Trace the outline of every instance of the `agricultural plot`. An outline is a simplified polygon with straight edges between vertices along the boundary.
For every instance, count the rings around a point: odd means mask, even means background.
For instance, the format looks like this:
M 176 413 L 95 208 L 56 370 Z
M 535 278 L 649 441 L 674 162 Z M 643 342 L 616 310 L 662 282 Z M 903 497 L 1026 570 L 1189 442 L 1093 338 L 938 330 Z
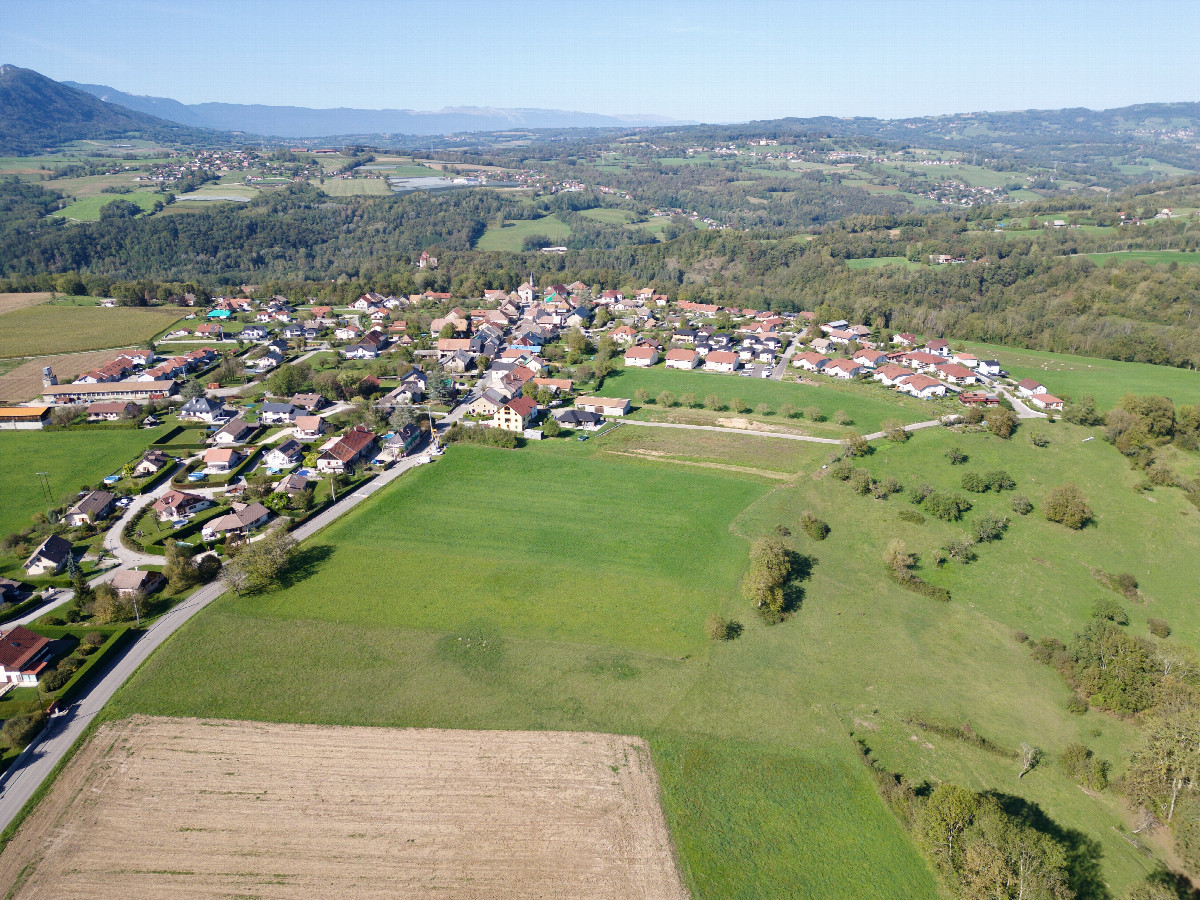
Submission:
M 571 235 L 571 228 L 554 215 L 550 215 L 537 219 L 508 221 L 500 229 L 491 224 L 475 245 L 477 250 L 520 252 L 525 238 L 534 235 L 542 235 L 555 240 L 565 239 Z
M 543 732 L 489 732 L 316 727 L 138 717 L 104 725 L 75 756 L 50 793 L 0 859 L 0 882 L 11 897 L 256 896 L 308 898 L 326 892 L 332 883 L 343 897 L 569 898 L 686 900 L 659 805 L 657 783 L 645 741 L 615 735 Z
M 21 402 L 40 398 L 43 387 L 42 372 L 44 366 L 51 365 L 61 383 L 68 383 L 81 374 L 111 361 L 118 351 L 102 350 L 34 358 L 20 363 L 0 376 L 0 401 L 11 402 Z
M 879 430 L 884 420 L 895 419 L 909 423 L 935 418 L 945 411 L 939 403 L 918 401 L 872 384 L 845 384 L 818 375 L 819 384 L 805 384 L 706 372 L 673 370 L 661 365 L 646 369 L 622 368 L 606 378 L 600 393 L 605 396 L 634 398 L 639 389 L 646 390 L 653 400 L 663 391 L 669 391 L 677 397 L 690 392 L 700 402 L 714 394 L 725 408 L 721 410 L 693 409 L 680 406 L 664 407 L 656 403 L 644 405 L 634 413 L 634 417 L 694 424 L 722 425 L 746 428 L 750 422 L 763 423 L 772 428 L 825 437 L 842 437 L 850 433 L 870 433 Z M 787 404 L 802 411 L 811 407 L 817 409 L 824 420 L 816 420 L 806 412 L 802 418 L 786 418 L 779 412 Z M 851 424 L 841 425 L 834 420 L 838 410 L 847 414 Z M 743 413 L 734 409 L 734 400 L 741 400 L 749 409 Z M 764 403 L 768 412 L 758 411 Z
M 111 714 L 202 715 L 287 722 L 494 729 L 544 729 L 635 734 L 648 739 L 662 784 L 664 807 L 687 887 L 696 898 L 937 896 L 931 876 L 916 849 L 879 800 L 835 713 L 810 692 L 796 666 L 808 626 L 788 632 L 761 627 L 736 592 L 748 545 L 729 529 L 778 483 L 756 476 L 610 454 L 600 441 L 549 441 L 514 452 L 456 444 L 438 463 L 413 471 L 306 547 L 292 586 L 254 598 L 224 597 L 191 622 L 116 697 Z M 745 622 L 745 637 L 716 648 L 703 637 L 703 618 L 714 609 Z M 818 467 L 804 465 L 803 481 Z M 323 673 L 315 690 L 311 672 Z
M 22 309 L 38 305 L 52 299 L 55 295 L 50 292 L 32 292 L 28 293 L 0 293 L 0 315 Z
M 155 202 L 163 199 L 162 195 L 152 191 L 138 191 L 127 194 L 117 195 L 101 194 L 81 199 L 52 214 L 56 216 L 76 221 L 95 221 L 99 219 L 103 208 L 117 200 L 123 200 L 137 205 L 145 212 L 150 210 Z
M 968 342 L 964 344 L 970 352 L 983 358 L 997 358 L 1016 379 L 1033 378 L 1044 384 L 1052 394 L 1069 398 L 1090 394 L 1095 398 L 1099 411 L 1109 410 L 1127 393 L 1170 396 L 1178 405 L 1200 403 L 1200 372 L 1164 366 L 1014 348 Z
M 594 208 L 581 211 L 581 215 L 606 224 L 627 225 L 631 223 L 634 217 L 632 213 L 622 209 L 608 208 Z
M 324 183 L 317 185 L 321 190 L 331 196 L 339 197 L 365 195 L 387 196 L 393 193 L 386 179 L 372 178 L 357 178 L 353 179 L 327 178 Z
M 116 472 L 168 429 L 165 425 L 151 429 L 101 429 L 82 431 L 7 431 L 0 433 L 0 481 L 4 499 L 0 506 L 0 537 L 28 527 L 33 513 L 59 503 L 64 495 L 78 491 L 85 484 L 94 487 L 105 477 Z M 38 474 L 45 471 L 48 475 L 49 501 Z
M 112 348 L 135 346 L 149 340 L 183 317 L 187 311 L 172 307 L 129 308 L 70 307 L 43 305 L 7 313 L 3 319 L 3 327 L 0 331 L 0 358 L 26 357 Z

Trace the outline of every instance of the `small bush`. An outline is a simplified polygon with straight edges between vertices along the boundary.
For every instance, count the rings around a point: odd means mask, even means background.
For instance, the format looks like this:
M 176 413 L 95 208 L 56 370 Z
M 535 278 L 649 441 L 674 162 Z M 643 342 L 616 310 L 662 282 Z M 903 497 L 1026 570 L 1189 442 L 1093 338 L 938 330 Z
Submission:
M 924 505 L 928 512 L 938 518 L 948 521 L 958 521 L 964 513 L 972 509 L 972 502 L 960 494 L 935 491 L 926 498 Z
M 1028 498 L 1023 495 L 1015 495 L 1012 499 L 1010 504 L 1012 511 L 1020 515 L 1028 515 L 1034 508 L 1032 503 Z
M 1066 707 L 1068 712 L 1074 715 L 1083 715 L 1088 711 L 1089 707 L 1088 703 L 1080 696 L 1073 693 L 1067 702 Z
M 832 476 L 842 481 L 848 481 L 855 470 L 850 460 L 843 459 L 832 466 L 829 471 Z
M 852 435 L 842 441 L 842 447 L 845 455 L 856 458 L 868 455 L 872 452 L 872 448 L 865 438 L 860 435 Z
M 810 421 L 817 422 L 821 422 L 825 421 L 825 417 L 819 408 L 815 406 L 809 406 L 804 409 L 804 414 Z
M 1029 638 L 1028 634 L 1020 630 L 1013 631 L 1013 639 L 1018 643 L 1024 644 L 1028 642 Z
M 910 489 L 908 493 L 908 501 L 916 505 L 921 505 L 928 497 L 934 493 L 934 488 L 927 483 L 923 483 Z
M 961 481 L 961 487 L 965 490 L 977 493 L 982 493 L 986 492 L 990 489 L 990 485 L 982 474 L 974 472 L 968 472 L 963 474 Z
M 657 398 L 657 405 L 664 407 L 673 407 L 676 403 L 676 397 L 674 393 L 668 390 L 665 390 L 660 392 Z
M 1073 530 L 1079 530 L 1086 526 L 1093 518 L 1093 513 L 1077 485 L 1068 483 L 1053 488 L 1047 495 L 1043 504 L 1044 513 L 1047 520 L 1061 524 Z
M 48 671 L 39 678 L 39 684 L 42 690 L 48 692 L 53 692 L 58 690 L 64 686 L 73 674 L 73 672 L 61 667 Z
M 1006 471 L 1001 469 L 988 472 L 983 476 L 987 483 L 990 489 L 998 492 L 1015 489 L 1016 485 L 1015 481 Z
M 943 548 L 949 558 L 961 563 L 967 564 L 976 560 L 977 556 L 974 550 L 970 538 L 964 538 L 951 541 Z
M 875 482 L 868 470 L 859 468 L 853 470 L 850 480 L 851 485 L 857 494 L 864 495 L 874 492 L 875 487 Z
M 899 518 L 903 521 L 911 524 L 922 525 L 926 522 L 926 518 L 914 510 L 905 509 L 901 509 L 898 514 Z
M 1040 432 L 1031 432 L 1029 438 L 1032 445 L 1040 448 L 1048 446 L 1050 442 L 1049 438 L 1044 434 Z
M 711 613 L 706 619 L 705 624 L 705 630 L 709 639 L 715 641 L 725 641 L 729 639 L 730 635 L 730 623 L 721 616 L 715 613 Z
M 724 407 L 719 397 L 715 394 L 711 394 L 706 396 L 703 402 L 705 407 L 706 408 L 712 411 L 721 411 Z
M 1149 618 L 1147 622 L 1150 632 L 1157 637 L 1162 638 L 1167 638 L 1171 633 L 1170 625 L 1163 620 L 1155 618 Z
M 883 422 L 881 429 L 886 435 L 888 440 L 897 443 L 904 443 L 909 439 L 910 433 L 904 427 L 903 422 L 894 419 Z
M 1110 584 L 1115 590 L 1132 599 L 1138 597 L 1138 583 L 1136 577 L 1130 573 L 1118 573 L 1113 575 L 1109 576 Z
M 811 539 L 818 541 L 822 541 L 826 539 L 830 532 L 830 528 L 828 524 L 814 516 L 809 512 L 805 512 L 802 516 L 801 521 L 802 526 Z
M 986 514 L 976 522 L 973 535 L 976 541 L 983 543 L 997 540 L 1001 538 L 1008 525 L 1008 518 L 992 514 Z
M 1091 790 L 1098 791 L 1104 790 L 1108 784 L 1108 763 L 1095 757 L 1092 750 L 1081 743 L 1073 742 L 1066 747 L 1059 758 L 1059 765 L 1068 776 Z
M 778 524 L 775 529 L 777 535 L 784 537 L 790 536 L 791 532 L 790 528 L 783 524 Z
M 15 715 L 6 720 L 0 730 L 0 737 L 10 748 L 17 749 L 25 747 L 41 729 L 46 721 L 46 715 L 39 710 L 32 713 Z
M 951 465 L 959 465 L 965 463 L 969 458 L 959 447 L 955 446 L 947 449 L 944 454 L 949 461 Z
M 1127 614 L 1117 601 L 1106 597 L 1097 600 L 1093 605 L 1091 614 L 1094 619 L 1111 621 L 1119 625 L 1127 625 L 1129 621 Z
M 751 410 L 749 406 L 743 399 L 736 397 L 731 400 L 731 410 L 740 414 L 748 413 Z
M 848 426 L 853 424 L 853 419 L 845 410 L 837 410 L 834 414 L 833 418 L 836 423 L 843 426 Z

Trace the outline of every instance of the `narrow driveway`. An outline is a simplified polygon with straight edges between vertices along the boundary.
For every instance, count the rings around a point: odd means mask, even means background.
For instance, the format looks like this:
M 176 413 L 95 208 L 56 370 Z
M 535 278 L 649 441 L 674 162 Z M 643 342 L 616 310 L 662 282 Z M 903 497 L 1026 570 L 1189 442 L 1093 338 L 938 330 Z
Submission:
M 1009 400 L 1020 419 L 1047 418 L 1046 414 L 1032 409 L 1017 396 L 997 383 L 996 390 L 999 395 Z
M 799 346 L 801 335 L 797 334 L 792 339 L 781 358 L 773 370 L 770 377 L 775 380 L 781 380 L 786 371 L 792 357 L 795 353 Z
M 82 697 L 53 719 L 44 731 L 14 762 L 2 778 L 0 789 L 0 830 L 7 827 L 81 734 L 91 720 L 141 664 L 172 634 L 199 611 L 225 592 L 225 586 L 218 581 L 200 588 L 138 635 L 121 656 L 106 662 Z M 390 469 L 350 494 L 293 532 L 296 540 L 304 540 L 326 526 L 407 471 L 431 459 L 428 446 L 419 453 L 402 460 Z

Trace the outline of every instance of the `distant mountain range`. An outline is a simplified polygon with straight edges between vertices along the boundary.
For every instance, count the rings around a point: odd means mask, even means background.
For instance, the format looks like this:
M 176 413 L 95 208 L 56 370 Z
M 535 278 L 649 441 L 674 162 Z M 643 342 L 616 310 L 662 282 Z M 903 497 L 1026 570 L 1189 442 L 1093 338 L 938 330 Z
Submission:
M 113 139 L 135 136 L 157 141 L 222 140 L 225 136 L 177 123 L 102 101 L 90 94 L 57 82 L 31 70 L 9 65 L 0 65 L 0 154 L 27 154 L 74 140 Z
M 107 86 L 65 82 L 68 86 L 88 93 L 106 102 L 188 126 L 298 139 L 357 134 L 434 135 L 469 132 L 490 132 L 514 129 L 539 129 L 655 126 L 693 124 L 658 116 L 610 116 L 581 112 L 533 108 L 456 107 L 433 111 L 340 108 L 318 109 L 302 107 L 217 103 L 183 104 L 173 99 L 129 94 Z

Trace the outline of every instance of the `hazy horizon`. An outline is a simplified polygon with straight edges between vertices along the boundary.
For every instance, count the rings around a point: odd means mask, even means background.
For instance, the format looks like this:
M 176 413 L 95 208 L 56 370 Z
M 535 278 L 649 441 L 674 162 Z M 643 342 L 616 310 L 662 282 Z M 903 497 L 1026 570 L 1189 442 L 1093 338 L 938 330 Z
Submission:
M 335 11 L 313 0 L 245 2 L 219 0 L 194 8 L 153 0 L 60 0 L 51 29 L 44 5 L 16 3 L 0 22 L 4 61 L 65 81 L 104 85 L 131 94 L 165 97 L 189 104 L 209 102 L 281 106 L 429 111 L 468 107 L 556 109 L 614 116 L 652 116 L 713 123 L 814 116 L 899 118 L 969 112 L 1084 107 L 1095 109 L 1200 99 L 1183 95 L 1200 81 L 1200 63 L 1188 45 L 1200 21 L 1197 6 L 1175 0 L 1144 6 L 1107 0 L 1045 4 L 1021 0 L 1001 5 L 928 0 L 912 4 L 888 0 L 851 0 L 834 8 L 807 3 L 751 2 L 731 16 L 727 4 L 667 0 L 644 18 L 645 6 L 625 0 L 613 0 L 599 15 L 589 8 L 533 0 L 503 5 L 451 0 L 437 5 L 348 0 Z

